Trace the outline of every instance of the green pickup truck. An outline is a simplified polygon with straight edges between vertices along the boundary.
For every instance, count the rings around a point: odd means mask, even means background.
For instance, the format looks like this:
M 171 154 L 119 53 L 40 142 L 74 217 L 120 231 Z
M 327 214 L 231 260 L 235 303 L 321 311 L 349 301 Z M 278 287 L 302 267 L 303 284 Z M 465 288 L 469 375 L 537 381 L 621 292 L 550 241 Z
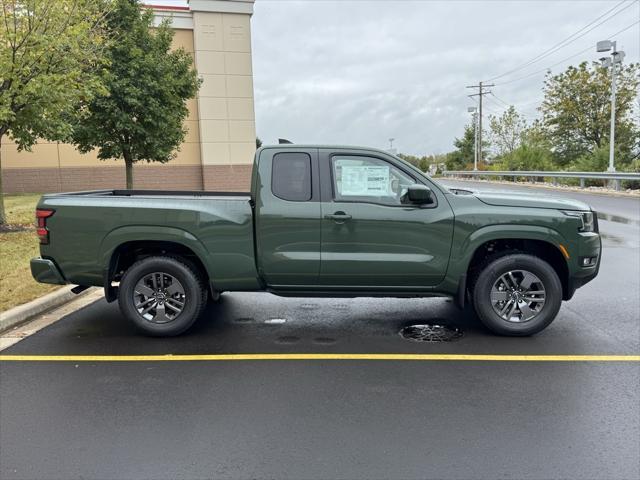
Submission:
M 461 309 L 470 302 L 482 322 L 495 333 L 516 336 L 531 335 L 544 329 L 557 316 L 562 300 L 570 300 L 576 289 L 597 276 L 601 258 L 601 244 L 596 215 L 586 203 L 547 196 L 492 192 L 478 193 L 444 187 L 411 165 L 385 152 L 369 148 L 307 145 L 266 146 L 256 151 L 250 193 L 111 190 L 43 195 L 36 212 L 41 257 L 31 259 L 31 273 L 38 282 L 77 285 L 76 291 L 89 286 L 103 286 L 107 302 L 118 300 L 122 313 L 145 333 L 156 336 L 178 335 L 188 329 L 203 311 L 208 300 L 215 301 L 223 291 L 266 291 L 283 296 L 357 297 L 362 296 L 403 297 L 450 296 Z

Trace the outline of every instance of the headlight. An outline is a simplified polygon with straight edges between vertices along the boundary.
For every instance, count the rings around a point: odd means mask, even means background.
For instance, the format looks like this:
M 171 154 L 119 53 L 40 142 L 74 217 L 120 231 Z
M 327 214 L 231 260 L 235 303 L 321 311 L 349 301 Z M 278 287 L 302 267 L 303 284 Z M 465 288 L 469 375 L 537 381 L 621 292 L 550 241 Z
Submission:
M 593 232 L 595 229 L 594 212 L 590 211 L 568 211 L 562 210 L 562 213 L 568 216 L 575 217 L 579 218 L 582 222 L 582 226 L 577 229 L 581 232 Z

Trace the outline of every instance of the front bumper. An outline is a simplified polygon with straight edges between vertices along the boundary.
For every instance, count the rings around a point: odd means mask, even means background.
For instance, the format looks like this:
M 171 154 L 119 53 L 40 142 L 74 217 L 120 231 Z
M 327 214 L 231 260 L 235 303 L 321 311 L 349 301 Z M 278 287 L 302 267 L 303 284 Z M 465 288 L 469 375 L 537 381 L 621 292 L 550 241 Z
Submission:
M 31 272 L 34 279 L 40 283 L 57 284 L 63 285 L 67 283 L 61 272 L 52 260 L 39 257 L 31 259 L 30 264 Z
M 599 271 L 602 255 L 601 239 L 599 233 L 590 232 L 588 233 L 581 233 L 578 245 L 578 254 L 575 259 L 572 267 L 569 272 L 568 285 L 567 300 L 573 296 L 577 288 L 581 287 L 595 278 Z M 597 257 L 596 265 L 584 267 L 580 265 L 580 259 L 586 257 Z

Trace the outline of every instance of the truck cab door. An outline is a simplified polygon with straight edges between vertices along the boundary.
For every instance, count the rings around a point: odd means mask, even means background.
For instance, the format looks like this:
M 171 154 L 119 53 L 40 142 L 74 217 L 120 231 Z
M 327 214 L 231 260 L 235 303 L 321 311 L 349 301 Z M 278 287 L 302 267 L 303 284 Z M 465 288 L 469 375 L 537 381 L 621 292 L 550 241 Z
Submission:
M 393 157 L 379 153 L 356 150 L 337 151 L 321 148 L 319 155 L 322 183 L 322 239 L 320 283 L 325 286 L 343 290 L 413 290 L 435 286 L 443 280 L 447 270 L 453 232 L 453 212 L 443 193 L 433 184 Z M 408 199 L 408 186 L 417 183 L 431 188 L 433 203 L 422 205 L 412 204 Z
M 255 220 L 256 250 L 258 271 L 269 287 L 280 287 L 317 285 L 320 267 L 320 190 L 317 149 L 288 147 L 286 148 L 266 148 L 261 151 L 254 180 L 255 204 L 254 216 Z

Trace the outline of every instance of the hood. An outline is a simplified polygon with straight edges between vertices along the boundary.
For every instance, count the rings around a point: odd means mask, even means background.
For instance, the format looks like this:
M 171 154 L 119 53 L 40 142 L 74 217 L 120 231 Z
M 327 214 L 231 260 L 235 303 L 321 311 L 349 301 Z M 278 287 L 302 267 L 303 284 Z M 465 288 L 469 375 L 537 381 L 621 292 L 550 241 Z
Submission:
M 573 199 L 553 196 L 543 193 L 519 193 L 511 191 L 472 191 L 468 191 L 485 204 L 497 206 L 536 208 L 589 211 L 591 209 L 588 204 Z

